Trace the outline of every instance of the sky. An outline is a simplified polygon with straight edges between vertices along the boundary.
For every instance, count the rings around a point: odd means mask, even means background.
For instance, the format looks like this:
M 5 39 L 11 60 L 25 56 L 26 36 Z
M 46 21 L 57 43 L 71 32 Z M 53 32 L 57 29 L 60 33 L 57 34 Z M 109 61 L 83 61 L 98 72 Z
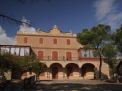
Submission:
M 117 29 L 122 23 L 122 0 L 0 0 L 0 14 L 2 14 L 21 20 L 24 18 L 29 21 L 32 26 L 30 27 L 28 27 L 28 31 L 32 29 L 33 29 L 33 31 L 39 28 L 44 31 L 48 31 L 55 25 L 56 25 L 62 30 L 60 31 L 67 32 L 72 31 L 73 33 L 77 33 L 82 31 L 82 29 L 87 28 L 91 28 L 99 24 L 106 24 L 111 25 L 113 31 Z M 13 22 L 7 20 L 0 17 L 0 44 L 13 44 L 14 42 L 14 38 L 16 34 L 17 31 L 21 30 L 22 26 Z

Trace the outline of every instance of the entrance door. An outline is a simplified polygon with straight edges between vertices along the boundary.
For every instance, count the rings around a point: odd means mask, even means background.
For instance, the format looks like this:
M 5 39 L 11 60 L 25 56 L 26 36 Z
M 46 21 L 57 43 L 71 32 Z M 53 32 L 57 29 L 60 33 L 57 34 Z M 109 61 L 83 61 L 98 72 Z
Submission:
M 53 67 L 52 70 L 52 79 L 58 79 L 58 68 L 57 67 Z
M 66 60 L 70 60 L 71 61 L 72 60 L 72 56 L 71 52 L 66 52 Z
M 57 59 L 58 61 L 58 52 L 57 51 L 53 51 L 52 54 L 52 60 L 56 61 Z

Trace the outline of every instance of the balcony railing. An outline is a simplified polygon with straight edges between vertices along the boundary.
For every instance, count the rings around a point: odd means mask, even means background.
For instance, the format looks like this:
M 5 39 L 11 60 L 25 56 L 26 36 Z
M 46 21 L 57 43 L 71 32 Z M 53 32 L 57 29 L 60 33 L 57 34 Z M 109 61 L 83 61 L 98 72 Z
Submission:
M 58 57 L 54 58 L 53 56 L 53 58 L 50 56 L 46 56 L 42 57 L 38 58 L 40 57 L 36 57 L 41 61 L 75 61 L 88 60 L 96 60 L 100 58 L 96 57 L 70 57 L 72 58 L 68 57 L 70 58 L 66 57 L 62 56 L 64 57 Z

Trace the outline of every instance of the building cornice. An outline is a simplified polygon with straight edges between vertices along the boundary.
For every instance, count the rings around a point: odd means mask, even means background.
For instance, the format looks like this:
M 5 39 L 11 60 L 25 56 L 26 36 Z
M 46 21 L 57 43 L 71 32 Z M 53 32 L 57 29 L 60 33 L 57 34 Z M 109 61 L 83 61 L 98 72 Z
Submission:
M 49 35 L 42 35 L 30 34 L 16 34 L 16 36 L 33 36 L 46 37 L 55 37 L 59 38 L 57 37 L 62 38 L 77 38 L 74 36 L 61 36 Z

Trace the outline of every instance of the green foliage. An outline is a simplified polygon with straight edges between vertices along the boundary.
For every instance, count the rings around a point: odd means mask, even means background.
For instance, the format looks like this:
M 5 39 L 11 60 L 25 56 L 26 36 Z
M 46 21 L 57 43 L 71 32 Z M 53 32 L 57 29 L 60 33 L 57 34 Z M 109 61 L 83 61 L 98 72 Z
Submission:
M 91 29 L 92 30 L 85 29 L 80 33 L 77 34 L 77 38 L 78 42 L 82 44 L 83 45 L 91 47 L 89 48 L 95 48 L 93 49 L 98 48 L 102 47 L 103 43 L 107 40 L 108 40 L 108 36 L 111 36 L 109 34 L 110 30 L 110 26 L 106 25 L 105 25 L 100 24 L 96 26 Z
M 92 35 L 93 36 L 95 37 L 92 39 L 91 46 L 92 44 L 94 48 L 101 48 L 104 44 L 104 43 L 108 38 L 110 30 L 110 26 L 106 25 L 99 24 L 99 25 L 94 27 L 91 29 Z
M 14 64 L 12 60 L 9 59 L 12 59 L 12 55 L 11 55 L 8 53 L 4 54 L 6 55 L 1 55 L 0 53 L 0 70 L 3 71 L 11 70 L 13 66 L 13 64 Z
M 86 45 L 91 44 L 92 41 L 94 36 L 93 37 L 91 31 L 87 30 L 89 29 L 84 29 L 83 32 L 77 34 L 77 38 L 78 42 L 82 44 L 82 45 Z
M 32 62 L 30 65 L 31 68 L 33 72 L 34 72 L 38 75 L 45 70 L 46 66 L 46 65 L 39 62 L 40 61 L 34 61 L 36 62 Z
M 95 50 L 95 53 L 96 51 L 98 55 L 101 56 L 102 56 L 102 48 L 106 43 L 107 42 L 109 37 L 107 36 L 110 36 L 110 26 L 106 25 L 105 25 L 100 24 L 96 26 L 91 29 L 92 30 L 85 29 L 80 33 L 77 34 L 77 38 L 78 42 L 82 44 L 83 46 L 84 44 L 84 48 L 87 49 L 91 48 Z
M 116 72 L 116 67 L 112 67 L 114 68 L 109 68 L 109 71 L 110 79 L 114 79 L 115 78 L 114 75 Z
M 116 30 L 113 34 L 112 37 L 113 41 L 116 46 L 116 47 L 118 50 L 116 51 L 119 51 L 122 55 L 122 26 Z M 122 75 L 122 64 L 119 64 L 119 69 L 117 66 L 116 69 L 118 70 L 118 74 L 121 75 Z
M 117 30 L 117 31 L 113 33 L 113 39 L 115 43 L 117 46 L 118 50 L 122 53 L 122 26 L 118 29 Z
M 121 75 L 122 77 L 122 61 L 119 66 L 118 71 L 119 75 Z
M 27 70 L 31 67 L 33 71 L 37 73 L 38 74 L 40 74 L 38 73 L 44 69 L 41 67 L 45 67 L 41 64 L 43 63 L 41 63 L 36 59 L 35 58 L 33 55 L 27 56 L 22 56 L 24 57 L 8 54 L 10 53 L 3 53 L 5 54 L 0 54 L 0 71 L 3 72 L 10 70 L 12 71 L 12 77 L 13 79 L 17 79 L 20 78 L 20 77 L 22 73 L 22 72 L 27 71 L 29 71 Z
M 111 30 L 110 26 L 101 24 L 98 25 L 93 27 L 91 30 L 85 29 L 80 33 L 77 34 L 77 39 L 80 44 L 84 45 L 84 48 L 87 49 L 92 48 L 94 50 L 94 54 L 95 56 L 99 56 L 100 60 L 99 71 L 100 72 L 99 75 L 101 78 L 101 72 L 102 62 L 102 58 L 103 56 L 108 58 L 107 61 L 109 62 L 107 62 L 110 66 L 112 69 L 113 65 L 113 61 L 114 63 L 113 58 L 114 57 L 116 57 L 113 55 L 116 55 L 116 50 L 114 48 L 116 47 L 112 46 L 111 45 L 112 42 L 111 37 L 112 39 L 110 31 Z
M 110 44 L 106 44 L 103 48 L 102 52 L 104 56 L 108 59 L 112 59 L 116 57 L 117 53 L 117 50 L 114 45 Z

